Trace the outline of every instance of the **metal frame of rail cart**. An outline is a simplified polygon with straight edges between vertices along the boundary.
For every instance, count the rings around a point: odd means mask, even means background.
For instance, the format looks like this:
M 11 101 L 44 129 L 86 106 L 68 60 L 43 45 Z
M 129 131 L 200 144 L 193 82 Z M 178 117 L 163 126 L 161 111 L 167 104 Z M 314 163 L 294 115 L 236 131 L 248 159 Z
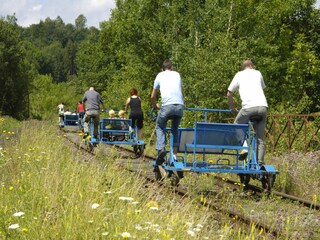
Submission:
M 100 122 L 99 136 L 98 139 L 91 138 L 89 141 L 94 145 L 98 143 L 108 144 L 113 145 L 128 145 L 132 146 L 135 153 L 138 158 L 143 154 L 145 147 L 145 142 L 138 138 L 138 128 L 132 129 L 132 119 L 106 118 L 102 118 Z M 94 136 L 92 135 L 93 129 L 92 129 L 90 134 L 90 136 Z
M 64 114 L 64 119 L 63 123 L 59 123 L 59 126 L 60 128 L 65 127 L 77 127 L 81 128 L 82 126 L 81 121 L 78 114 L 66 114 L 65 116 Z
M 171 178 L 171 184 L 175 186 L 178 185 L 179 181 L 183 176 L 183 172 L 188 172 L 209 173 L 213 172 L 220 173 L 230 173 L 239 175 L 241 183 L 248 185 L 250 178 L 261 180 L 263 189 L 271 190 L 277 173 L 279 172 L 272 165 L 264 165 L 260 166 L 257 161 L 256 152 L 256 137 L 252 127 L 255 122 L 249 122 L 248 124 L 218 123 L 207 122 L 207 112 L 232 112 L 229 110 L 209 109 L 197 108 L 187 108 L 184 110 L 198 111 L 202 111 L 204 115 L 204 122 L 195 122 L 193 128 L 179 128 L 178 141 L 179 139 L 178 154 L 177 158 L 173 153 L 173 137 L 170 133 L 169 151 L 167 151 L 166 160 L 162 167 L 167 172 L 167 176 Z M 153 161 L 155 176 L 157 180 L 163 180 L 157 164 Z M 239 160 L 240 153 L 243 149 L 248 151 L 248 156 L 246 160 L 242 161 Z M 247 146 L 243 146 L 244 140 L 247 140 Z

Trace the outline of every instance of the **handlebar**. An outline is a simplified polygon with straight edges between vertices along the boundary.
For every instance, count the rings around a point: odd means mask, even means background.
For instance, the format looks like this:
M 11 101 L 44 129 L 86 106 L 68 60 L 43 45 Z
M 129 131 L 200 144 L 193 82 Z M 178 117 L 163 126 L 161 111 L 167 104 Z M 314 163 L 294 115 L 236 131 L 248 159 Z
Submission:
M 226 109 L 217 109 L 201 108 L 184 108 L 184 110 L 195 111 L 202 111 L 204 114 L 205 120 L 206 122 L 206 116 L 208 112 L 212 112 L 227 113 L 232 113 L 232 110 Z M 157 110 L 153 108 L 151 108 L 150 112 L 150 116 L 153 121 L 155 121 L 157 118 L 157 112 L 156 112 Z

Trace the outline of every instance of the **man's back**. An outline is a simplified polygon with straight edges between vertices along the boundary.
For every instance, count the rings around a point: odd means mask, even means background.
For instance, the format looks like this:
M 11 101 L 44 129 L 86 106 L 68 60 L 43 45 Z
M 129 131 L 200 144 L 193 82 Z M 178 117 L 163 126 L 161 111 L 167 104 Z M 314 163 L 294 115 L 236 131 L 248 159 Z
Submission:
M 103 102 L 101 97 L 99 93 L 93 90 L 89 90 L 87 91 L 86 91 L 83 98 L 83 102 L 85 102 L 86 108 L 88 110 L 99 110 L 99 104 Z
M 233 92 L 238 89 L 239 89 L 239 93 L 242 101 L 242 107 L 244 108 L 248 108 L 258 106 L 268 106 L 267 103 L 264 93 L 263 89 L 265 88 L 265 84 L 262 76 L 260 72 L 260 71 L 253 69 L 245 69 L 245 70 L 238 72 L 235 76 L 230 85 L 228 89 L 232 92 Z
M 165 70 L 167 71 L 160 72 L 157 76 L 154 83 L 154 89 L 160 89 L 162 100 L 162 104 L 163 106 L 171 104 L 177 104 L 184 105 L 182 89 L 182 83 L 180 75 L 178 72 L 169 70 Z

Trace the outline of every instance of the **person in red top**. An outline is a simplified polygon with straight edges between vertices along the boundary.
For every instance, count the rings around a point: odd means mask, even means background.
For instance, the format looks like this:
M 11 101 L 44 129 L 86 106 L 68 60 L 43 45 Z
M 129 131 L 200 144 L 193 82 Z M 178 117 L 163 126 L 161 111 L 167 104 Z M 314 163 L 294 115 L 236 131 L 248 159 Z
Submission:
M 83 119 L 85 112 L 84 108 L 83 103 L 84 102 L 80 101 L 79 100 L 77 108 L 79 116 L 79 118 L 82 124 L 83 120 Z

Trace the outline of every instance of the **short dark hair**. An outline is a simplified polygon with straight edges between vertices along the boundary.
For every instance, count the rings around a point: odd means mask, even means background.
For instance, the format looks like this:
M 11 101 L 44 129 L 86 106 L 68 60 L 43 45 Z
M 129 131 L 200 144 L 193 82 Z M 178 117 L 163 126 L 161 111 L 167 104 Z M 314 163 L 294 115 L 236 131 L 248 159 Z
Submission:
M 172 66 L 173 66 L 171 61 L 168 59 L 164 61 L 163 64 L 163 70 L 170 69 L 168 70 L 172 70 Z
M 136 88 L 133 88 L 130 90 L 130 94 L 131 96 L 139 94 L 138 93 L 138 92 Z

